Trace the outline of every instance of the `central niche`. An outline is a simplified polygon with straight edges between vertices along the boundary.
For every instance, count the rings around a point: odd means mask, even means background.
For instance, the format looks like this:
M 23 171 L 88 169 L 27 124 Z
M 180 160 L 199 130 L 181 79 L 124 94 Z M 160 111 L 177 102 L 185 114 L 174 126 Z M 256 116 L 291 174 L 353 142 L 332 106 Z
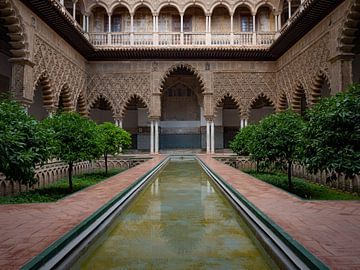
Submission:
M 200 121 L 200 108 L 197 97 L 192 89 L 180 82 L 178 82 L 173 85 L 167 88 L 164 93 L 163 97 L 162 116 L 162 121 Z

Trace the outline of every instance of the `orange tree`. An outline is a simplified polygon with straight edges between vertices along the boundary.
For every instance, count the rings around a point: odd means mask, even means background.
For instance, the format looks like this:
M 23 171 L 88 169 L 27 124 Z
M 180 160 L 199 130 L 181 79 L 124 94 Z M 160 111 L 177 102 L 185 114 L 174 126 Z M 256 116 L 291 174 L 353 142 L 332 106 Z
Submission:
M 100 157 L 100 150 L 98 142 L 97 128 L 95 122 L 81 116 L 77 113 L 71 112 L 63 112 L 56 114 L 52 117 L 44 120 L 44 124 L 48 129 L 52 130 L 52 143 L 54 147 L 53 156 L 68 164 L 68 170 L 69 190 L 73 191 L 72 179 L 73 167 L 75 163 L 83 161 L 92 160 Z
M 108 172 L 108 155 L 113 155 L 119 152 L 124 149 L 128 148 L 131 144 L 131 135 L 126 131 L 109 122 L 106 122 L 97 126 L 98 138 L 98 142 L 100 150 L 104 157 L 106 175 Z
M 51 149 L 51 144 L 49 143 L 50 131 L 45 128 L 36 120 L 28 115 L 23 107 L 15 101 L 5 100 L 0 101 L 0 172 L 4 173 L 7 178 L 24 184 L 33 184 L 37 181 L 34 177 L 36 164 L 45 162 L 49 157 Z
M 349 87 L 348 91 L 340 93 L 334 96 L 323 99 L 309 110 L 307 114 L 308 121 L 304 131 L 304 143 L 302 149 L 303 163 L 309 171 L 314 173 L 326 170 L 333 173 L 332 178 L 337 178 L 335 173 L 344 174 L 346 178 L 351 178 L 360 173 L 360 84 L 354 84 Z

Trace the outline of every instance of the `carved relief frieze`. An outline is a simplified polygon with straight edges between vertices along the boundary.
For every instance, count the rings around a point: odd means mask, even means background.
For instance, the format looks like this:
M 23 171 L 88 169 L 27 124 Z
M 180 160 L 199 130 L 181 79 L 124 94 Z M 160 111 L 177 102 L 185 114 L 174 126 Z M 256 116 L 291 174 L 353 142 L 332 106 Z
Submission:
M 75 108 L 77 97 L 84 91 L 86 80 L 85 70 L 80 66 L 66 58 L 62 52 L 53 47 L 38 36 L 35 36 L 34 47 L 34 73 L 33 92 L 39 83 L 39 79 L 45 74 L 46 74 L 52 88 L 55 106 L 56 108 L 61 91 L 65 84 L 68 86 L 70 91 L 72 102 Z
M 314 80 L 320 71 L 327 75 L 329 66 L 328 60 L 330 52 L 328 45 L 329 43 L 329 35 L 326 34 L 302 52 L 294 56 L 291 49 L 283 56 L 289 58 L 284 65 L 280 67 L 277 76 L 277 88 L 278 96 L 277 100 L 279 100 L 281 94 L 285 93 L 290 102 L 292 100 L 297 86 L 301 85 L 305 91 L 307 100 L 311 100 L 311 90 L 313 86 Z
M 150 73 L 122 73 L 100 74 L 90 74 L 88 77 L 88 87 L 87 85 L 88 99 L 87 108 L 89 112 L 92 103 L 100 96 L 103 96 L 112 106 L 114 115 L 122 115 L 126 104 L 132 96 L 137 95 L 145 102 L 149 109 L 151 94 Z
M 272 101 L 276 99 L 276 82 L 274 73 L 241 72 L 215 72 L 213 78 L 213 99 L 216 104 L 220 103 L 223 97 L 227 95 L 232 97 L 239 106 L 243 114 L 247 114 L 250 108 L 252 100 L 256 98 L 261 94 L 266 96 Z

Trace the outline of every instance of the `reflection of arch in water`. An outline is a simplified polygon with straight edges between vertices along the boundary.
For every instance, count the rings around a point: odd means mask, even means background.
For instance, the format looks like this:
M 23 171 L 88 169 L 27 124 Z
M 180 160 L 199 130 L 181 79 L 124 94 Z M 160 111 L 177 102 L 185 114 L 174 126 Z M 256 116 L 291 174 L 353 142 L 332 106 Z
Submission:
M 183 254 L 189 254 L 200 244 L 205 233 L 205 226 L 204 222 L 205 216 L 205 210 L 202 201 L 202 194 L 201 183 L 197 182 L 182 182 L 182 178 L 201 178 L 201 170 L 196 170 L 198 175 L 194 175 L 194 171 L 186 165 L 186 167 L 181 166 L 187 162 L 179 163 L 173 162 L 166 166 L 166 177 L 172 178 L 175 174 L 177 178 L 170 181 L 163 181 L 159 187 L 159 194 L 161 205 L 161 233 L 169 245 L 176 253 Z M 172 185 L 170 189 L 168 185 Z

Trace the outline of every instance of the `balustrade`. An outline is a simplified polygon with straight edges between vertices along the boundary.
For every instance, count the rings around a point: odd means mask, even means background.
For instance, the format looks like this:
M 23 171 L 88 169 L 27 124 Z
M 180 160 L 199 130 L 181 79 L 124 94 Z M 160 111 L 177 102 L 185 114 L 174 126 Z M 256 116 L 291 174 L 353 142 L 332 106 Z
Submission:
M 206 45 L 206 34 L 204 33 L 184 33 L 184 45 Z
M 173 46 L 189 45 L 200 46 L 228 46 L 232 45 L 239 46 L 269 46 L 275 41 L 275 32 L 259 32 L 255 33 L 251 32 L 244 32 L 232 34 L 223 34 L 189 33 L 170 32 L 168 33 L 133 33 L 113 32 L 111 33 L 89 33 L 89 41 L 96 46 Z
M 238 33 L 234 34 L 234 45 L 238 45 L 242 46 L 249 45 L 253 45 L 253 38 L 254 34 L 251 32 L 244 32 L 242 33 Z

